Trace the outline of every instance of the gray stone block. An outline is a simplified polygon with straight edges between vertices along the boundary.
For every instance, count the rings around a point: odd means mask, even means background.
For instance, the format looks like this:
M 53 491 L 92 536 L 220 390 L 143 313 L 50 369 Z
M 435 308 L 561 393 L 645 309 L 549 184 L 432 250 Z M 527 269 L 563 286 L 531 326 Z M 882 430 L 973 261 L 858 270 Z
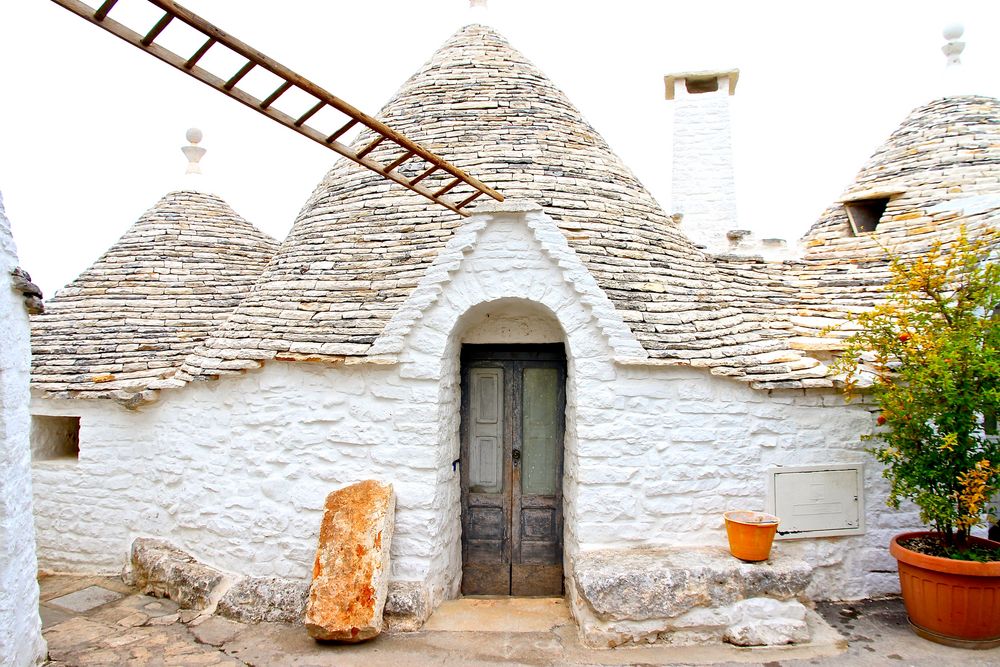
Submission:
M 389 585 L 383 616 L 386 632 L 412 632 L 420 629 L 430 614 L 429 594 L 426 587 L 422 582 L 410 581 L 392 581 Z
M 309 583 L 278 577 L 245 577 L 234 584 L 218 603 L 217 612 L 221 615 L 243 623 L 277 622 L 296 623 L 301 621 L 308 597 Z
M 223 573 L 200 563 L 190 555 L 162 540 L 147 538 L 138 538 L 133 542 L 131 555 L 132 567 L 131 579 L 134 585 L 145 593 L 160 597 L 168 597 L 183 607 L 204 609 L 212 603 L 211 597 L 216 588 L 227 579 Z

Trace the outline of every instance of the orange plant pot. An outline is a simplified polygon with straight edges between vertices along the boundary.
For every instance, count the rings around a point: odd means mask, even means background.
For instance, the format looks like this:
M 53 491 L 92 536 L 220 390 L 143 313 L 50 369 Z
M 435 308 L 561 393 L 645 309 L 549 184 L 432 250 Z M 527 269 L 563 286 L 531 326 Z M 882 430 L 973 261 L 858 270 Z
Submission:
M 728 511 L 724 515 L 731 554 L 739 559 L 752 562 L 763 561 L 769 558 L 771 547 L 779 522 L 778 517 L 760 512 L 748 511 Z
M 898 541 L 935 534 L 926 532 L 912 532 L 896 536 L 890 543 L 890 553 L 897 559 L 903 601 L 912 626 L 919 635 L 939 643 L 967 648 L 992 648 L 1000 645 L 1000 562 L 981 562 L 957 560 L 921 554 L 902 547 Z M 999 543 L 970 536 L 971 542 L 1000 547 Z

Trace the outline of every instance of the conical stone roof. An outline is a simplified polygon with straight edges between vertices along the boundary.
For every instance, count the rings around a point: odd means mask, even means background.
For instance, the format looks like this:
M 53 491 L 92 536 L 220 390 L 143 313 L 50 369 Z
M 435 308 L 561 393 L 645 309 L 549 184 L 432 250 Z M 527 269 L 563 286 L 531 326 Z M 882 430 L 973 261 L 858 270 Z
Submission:
M 115 244 L 75 280 L 46 302 L 46 313 L 32 318 L 32 389 L 57 397 L 108 397 L 125 398 L 172 376 L 188 353 L 225 319 L 250 290 L 279 244 L 238 215 L 218 196 L 192 191 L 171 191 L 137 220 Z
M 531 199 L 556 221 L 570 244 L 651 358 L 721 366 L 738 357 L 737 367 L 755 364 L 752 355 L 780 348 L 767 313 L 744 305 L 762 301 L 770 290 L 783 290 L 780 278 L 766 276 L 757 268 L 718 266 L 695 248 L 561 91 L 494 30 L 471 24 L 452 36 L 380 112 L 381 119 L 513 199 Z M 220 331 L 188 361 L 191 375 L 213 375 L 253 367 L 253 360 L 294 359 L 296 355 L 364 355 L 461 223 L 461 218 L 349 162 L 341 161 L 328 173 L 307 202 L 285 242 L 255 290 Z M 386 164 L 398 156 L 375 151 L 375 157 Z M 365 146 L 373 136 L 362 134 L 355 146 Z M 431 182 L 431 189 L 448 181 Z M 723 372 L 744 373 L 731 367 Z

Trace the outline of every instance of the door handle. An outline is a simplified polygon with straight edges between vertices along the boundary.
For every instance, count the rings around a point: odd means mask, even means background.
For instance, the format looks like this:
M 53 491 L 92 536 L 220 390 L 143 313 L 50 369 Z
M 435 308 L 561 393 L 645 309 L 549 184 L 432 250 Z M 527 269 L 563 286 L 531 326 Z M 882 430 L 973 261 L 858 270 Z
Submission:
M 513 449 L 512 454 L 512 458 L 516 465 L 516 463 L 520 461 L 521 455 L 521 451 L 518 449 Z

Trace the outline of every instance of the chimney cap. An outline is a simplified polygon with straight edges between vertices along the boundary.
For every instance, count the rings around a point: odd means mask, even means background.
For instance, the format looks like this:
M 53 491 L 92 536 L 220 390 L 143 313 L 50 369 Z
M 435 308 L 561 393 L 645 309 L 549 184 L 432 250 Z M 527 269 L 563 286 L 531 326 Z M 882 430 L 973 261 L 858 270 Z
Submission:
M 664 77 L 666 90 L 666 100 L 672 100 L 675 96 L 675 84 L 680 81 L 705 82 L 726 78 L 728 81 L 728 95 L 734 95 L 739 77 L 739 68 L 724 70 L 711 70 L 678 72 L 669 74 Z

